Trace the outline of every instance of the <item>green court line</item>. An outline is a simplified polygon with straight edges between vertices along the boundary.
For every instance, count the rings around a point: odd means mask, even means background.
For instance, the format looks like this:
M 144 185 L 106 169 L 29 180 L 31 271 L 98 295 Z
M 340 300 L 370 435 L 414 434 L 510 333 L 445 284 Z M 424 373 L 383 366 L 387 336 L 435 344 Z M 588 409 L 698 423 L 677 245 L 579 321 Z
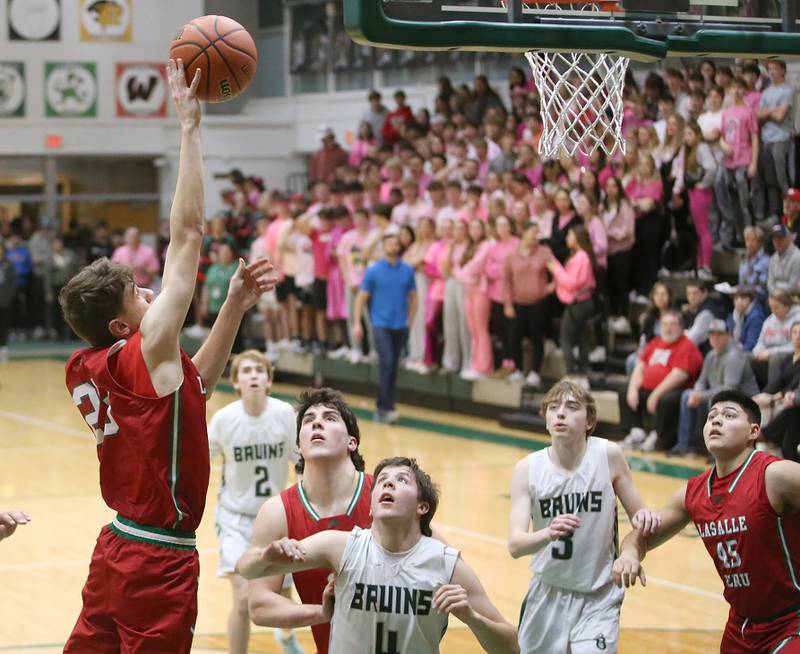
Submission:
M 547 441 L 454 425 L 426 419 L 401 416 L 396 425 L 412 429 L 432 432 L 441 435 L 535 451 L 547 447 Z M 704 468 L 696 467 L 633 456 L 625 455 L 632 470 L 685 480 L 702 473 Z M 358 407 L 351 407 L 359 420 L 373 421 L 373 411 Z M 215 389 L 234 395 L 234 388 L 229 383 L 218 383 Z M 293 403 L 297 396 L 285 393 L 276 392 L 272 394 L 279 399 Z M 49 358 L 65 362 L 68 356 L 45 355 L 40 357 L 20 357 L 16 360 L 26 358 Z

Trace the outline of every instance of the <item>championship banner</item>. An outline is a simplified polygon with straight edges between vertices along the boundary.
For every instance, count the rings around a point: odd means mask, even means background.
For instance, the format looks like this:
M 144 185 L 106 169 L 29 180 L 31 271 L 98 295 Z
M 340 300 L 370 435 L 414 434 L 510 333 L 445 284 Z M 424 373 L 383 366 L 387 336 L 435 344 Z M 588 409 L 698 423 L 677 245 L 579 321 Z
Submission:
M 46 113 L 46 117 L 96 117 L 98 89 L 96 67 L 95 63 L 77 62 L 46 62 L 44 84 Z
M 0 62 L 0 118 L 11 117 L 21 117 L 25 115 L 26 86 L 25 81 L 25 66 L 23 62 Z
M 136 63 L 117 63 L 115 88 L 116 102 L 116 116 L 124 118 L 157 118 L 166 116 L 167 81 L 165 65 L 159 62 L 138 62 Z
M 61 13 L 60 0 L 7 0 L 8 39 L 18 41 L 51 41 L 60 39 Z
M 130 42 L 132 29 L 132 0 L 80 0 L 79 8 L 80 36 L 81 41 L 101 41 Z

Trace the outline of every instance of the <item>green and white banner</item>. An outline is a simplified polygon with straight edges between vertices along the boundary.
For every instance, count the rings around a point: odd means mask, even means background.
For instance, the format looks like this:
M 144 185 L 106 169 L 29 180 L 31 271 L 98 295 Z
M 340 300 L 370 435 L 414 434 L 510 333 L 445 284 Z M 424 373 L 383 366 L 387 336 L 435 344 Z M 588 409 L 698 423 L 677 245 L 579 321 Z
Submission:
M 26 84 L 25 79 L 25 64 L 21 62 L 0 62 L 0 118 L 11 117 L 21 117 L 25 115 Z
M 81 62 L 46 62 L 45 66 L 44 91 L 45 95 L 46 117 L 80 117 L 85 118 L 97 116 L 97 106 L 98 88 L 96 68 L 95 63 Z

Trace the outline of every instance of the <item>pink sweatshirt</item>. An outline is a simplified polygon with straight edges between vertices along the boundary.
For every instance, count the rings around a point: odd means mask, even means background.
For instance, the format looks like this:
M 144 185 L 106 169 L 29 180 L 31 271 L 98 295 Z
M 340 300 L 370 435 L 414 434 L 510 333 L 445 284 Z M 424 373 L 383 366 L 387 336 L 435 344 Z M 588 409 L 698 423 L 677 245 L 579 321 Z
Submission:
M 493 241 L 485 238 L 478 246 L 473 256 L 463 267 L 457 265 L 454 269 L 454 274 L 464 285 L 466 290 L 476 289 L 482 293 L 486 293 L 488 285 L 488 281 L 485 272 L 486 262 L 490 251 L 493 245 Z
M 444 300 L 445 288 L 445 282 L 441 272 L 442 266 L 446 258 L 448 249 L 449 241 L 442 239 L 435 242 L 428 250 L 424 259 L 424 271 L 430 282 L 428 289 L 428 299 L 441 302 Z
M 487 293 L 492 302 L 503 303 L 503 274 L 506 260 L 510 252 L 517 247 L 519 240 L 517 237 L 512 237 L 504 241 L 495 241 L 487 256 L 485 270 L 488 281 Z
M 595 216 L 588 222 L 587 229 L 594 252 L 597 265 L 602 268 L 607 268 L 608 242 L 605 226 L 599 216 Z
M 556 283 L 556 295 L 563 304 L 568 305 L 574 302 L 589 299 L 596 284 L 589 256 L 585 251 L 579 250 L 567 259 L 566 266 L 562 266 L 557 260 L 553 259 L 554 267 L 552 273 Z

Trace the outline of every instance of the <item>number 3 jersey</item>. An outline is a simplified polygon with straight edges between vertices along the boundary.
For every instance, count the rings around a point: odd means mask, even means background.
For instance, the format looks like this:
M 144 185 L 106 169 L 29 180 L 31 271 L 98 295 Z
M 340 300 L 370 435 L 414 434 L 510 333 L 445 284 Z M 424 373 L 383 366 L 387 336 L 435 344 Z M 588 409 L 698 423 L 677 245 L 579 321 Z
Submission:
M 558 515 L 573 514 L 580 518 L 581 524 L 571 535 L 554 540 L 534 553 L 531 565 L 532 572 L 548 585 L 571 591 L 590 592 L 610 583 L 613 563 L 618 547 L 616 499 L 608 464 L 608 442 L 604 439 L 589 437 L 583 458 L 577 469 L 571 472 L 559 468 L 551 461 L 548 448 L 530 454 L 528 458 L 528 486 L 531 497 L 531 517 L 534 531 L 546 528 Z
M 268 397 L 265 410 L 258 416 L 248 415 L 241 400 L 232 402 L 215 413 L 208 425 L 210 448 L 212 457 L 221 453 L 224 460 L 223 479 L 219 494 L 219 504 L 229 511 L 254 517 L 265 500 L 272 496 L 280 494 L 287 482 L 289 461 L 296 462 L 299 456 L 296 447 L 296 426 L 294 410 L 290 404 L 273 397 Z
M 724 597 L 738 615 L 749 620 L 764 622 L 800 607 L 800 514 L 779 516 L 771 506 L 766 492 L 765 475 L 767 467 L 780 459 L 762 452 L 754 451 L 740 468 L 722 478 L 717 476 L 716 467 L 688 481 L 685 499 L 685 507 L 706 547 L 724 584 Z
M 442 585 L 449 584 L 460 552 L 437 540 L 424 536 L 408 551 L 397 553 L 387 551 L 376 542 L 371 530 L 356 527 L 352 530 L 343 554 L 335 589 L 335 605 L 329 647 L 329 654 L 351 654 L 358 652 L 373 654 L 421 654 L 436 653 L 447 626 L 447 615 L 436 612 L 433 606 L 433 595 Z
M 133 337 L 112 346 L 84 349 L 73 354 L 66 365 L 66 384 L 74 402 L 96 437 L 101 493 L 107 505 L 118 512 L 121 519 L 115 520 L 112 527 L 126 532 L 128 536 L 146 540 L 161 539 L 149 532 L 141 533 L 140 526 L 191 533 L 199 525 L 204 509 L 210 470 L 208 441 L 205 416 L 206 391 L 198 372 L 190 358 L 181 350 L 181 360 L 184 378 L 180 387 L 170 395 L 157 398 L 141 352 L 141 337 L 138 331 Z

